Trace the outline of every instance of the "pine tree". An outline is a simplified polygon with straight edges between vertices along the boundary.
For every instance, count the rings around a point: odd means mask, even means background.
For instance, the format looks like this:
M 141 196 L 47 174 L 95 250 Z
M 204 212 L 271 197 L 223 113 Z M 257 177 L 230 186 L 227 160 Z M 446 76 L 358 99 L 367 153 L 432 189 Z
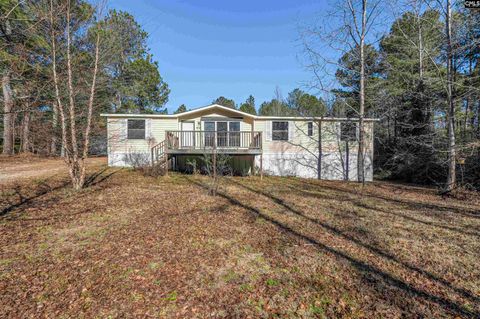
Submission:
M 183 113 L 187 111 L 187 109 L 185 105 L 183 104 L 182 103 L 174 113 L 175 114 Z
M 251 95 L 250 95 L 245 102 L 241 104 L 239 110 L 243 112 L 255 115 L 257 114 L 255 107 L 255 100 L 253 96 Z

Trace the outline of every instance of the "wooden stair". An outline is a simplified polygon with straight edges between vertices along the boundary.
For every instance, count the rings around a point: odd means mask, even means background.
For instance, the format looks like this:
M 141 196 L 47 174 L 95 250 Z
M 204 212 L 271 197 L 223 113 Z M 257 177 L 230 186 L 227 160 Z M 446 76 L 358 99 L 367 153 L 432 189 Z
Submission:
M 166 151 L 166 140 L 163 141 L 155 145 L 151 148 L 151 165 L 153 166 L 158 165 L 163 168 L 165 168 L 168 172 L 168 165 L 169 163 L 168 154 Z

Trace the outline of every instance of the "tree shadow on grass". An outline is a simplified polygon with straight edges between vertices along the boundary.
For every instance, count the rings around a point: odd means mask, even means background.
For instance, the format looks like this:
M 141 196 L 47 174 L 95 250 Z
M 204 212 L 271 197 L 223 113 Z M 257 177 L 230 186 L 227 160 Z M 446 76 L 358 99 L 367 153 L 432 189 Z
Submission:
M 4 219 L 14 210 L 27 206 L 33 202 L 33 201 L 53 192 L 65 188 L 72 183 L 68 180 L 64 180 L 55 185 L 51 185 L 55 183 L 47 180 L 39 183 L 38 187 L 33 192 L 33 194 L 25 194 L 28 192 L 23 190 L 21 186 L 17 185 L 13 187 L 13 195 L 11 196 L 18 198 L 15 202 L 8 202 L 7 206 L 0 211 L 0 218 Z M 91 174 L 86 178 L 85 187 L 91 187 L 99 184 L 105 181 L 116 173 L 122 169 L 115 170 L 108 174 L 102 176 L 109 168 L 103 168 Z
M 302 212 L 284 201 L 284 200 L 264 191 L 253 188 L 230 179 L 230 182 L 249 191 L 260 194 L 266 197 L 285 208 L 289 211 L 303 218 L 320 226 L 330 232 L 370 251 L 384 258 L 394 262 L 406 268 L 419 274 L 423 275 L 429 279 L 445 286 L 460 294 L 464 297 L 472 300 L 475 302 L 480 302 L 480 297 L 477 296 L 462 288 L 455 287 L 449 282 L 442 278 L 415 266 L 400 260 L 395 256 L 379 249 L 367 243 L 361 241 L 354 237 L 344 233 L 341 229 L 311 217 L 307 216 Z
M 434 303 L 447 310 L 459 315 L 477 317 L 480 313 L 469 310 L 451 300 L 431 294 L 397 278 L 377 267 L 360 260 L 338 249 L 331 247 L 292 228 L 288 225 L 262 212 L 256 208 L 238 200 L 227 193 L 222 191 L 217 194 L 233 204 L 246 210 L 255 217 L 260 217 L 274 225 L 281 230 L 316 247 L 317 249 L 325 251 L 334 255 L 338 258 L 347 261 L 357 269 L 376 278 L 381 279 L 380 283 L 389 285 L 402 290 L 412 295 Z M 336 228 L 303 215 L 280 199 L 260 191 L 252 189 L 240 183 L 236 184 L 256 193 L 260 193 L 288 210 L 321 226 L 331 232 L 348 240 L 355 242 L 356 244 L 366 248 L 385 258 L 390 259 L 402 265 L 406 268 L 421 274 L 446 286 L 469 299 L 478 300 L 478 297 L 463 289 L 454 287 L 447 281 L 414 266 L 405 263 L 396 259 L 396 257 L 381 251 L 344 234 Z M 205 189 L 208 187 L 197 180 L 189 179 L 192 183 Z
M 319 192 L 312 193 L 301 188 L 288 185 L 285 185 L 286 187 L 295 192 L 299 193 L 303 196 L 306 196 L 319 199 L 336 200 L 340 200 L 349 201 L 356 205 L 355 206 L 366 209 L 380 212 L 385 214 L 392 215 L 414 222 L 423 224 L 428 226 L 435 227 L 446 230 L 456 232 L 460 234 L 472 236 L 480 238 L 480 232 L 478 232 L 476 228 L 472 227 L 473 231 L 468 230 L 470 227 L 466 225 L 461 228 L 444 225 L 433 222 L 423 220 L 413 217 L 407 215 L 409 214 L 398 213 L 393 210 L 389 210 L 378 207 L 375 205 L 370 205 L 365 203 L 358 199 L 343 195 L 341 196 L 333 196 L 324 194 L 320 194 Z M 318 187 L 324 187 L 319 185 Z
M 418 210 L 424 210 L 426 209 L 438 215 L 439 212 L 452 212 L 466 217 L 473 218 L 480 218 L 480 206 L 478 209 L 462 208 L 454 206 L 433 204 L 429 203 L 421 202 L 415 202 L 403 199 L 397 199 L 392 197 L 388 197 L 373 193 L 370 190 L 365 193 L 370 197 L 394 203 L 399 204 L 409 209 Z M 306 184 L 316 187 L 320 187 L 325 189 L 329 189 L 337 192 L 341 192 L 349 194 L 352 194 L 352 192 L 341 188 L 330 185 L 324 184 L 319 184 L 309 181 L 305 181 L 305 185 Z
M 443 225 L 432 222 L 426 221 L 419 219 L 403 214 L 395 212 L 392 210 L 388 210 L 364 203 L 356 201 L 355 205 L 369 210 L 373 210 L 381 212 L 385 214 L 393 215 L 413 222 L 420 223 L 427 226 L 439 228 L 450 231 L 465 235 L 477 237 L 480 239 L 480 233 L 478 232 L 460 229 L 461 228 L 452 227 L 447 225 Z
M 68 181 L 63 181 L 58 185 L 54 186 L 50 186 L 46 181 L 42 181 L 39 186 L 35 191 L 33 195 L 25 195 L 22 190 L 21 186 L 17 185 L 13 188 L 15 195 L 19 199 L 15 202 L 11 203 L 0 211 L 0 218 L 4 218 L 8 214 L 14 210 L 22 207 L 32 202 L 32 201 L 55 191 L 64 188 L 71 183 Z
M 116 169 L 109 173 L 104 175 L 102 175 L 110 169 L 106 167 L 104 168 L 99 170 L 91 174 L 86 178 L 84 187 L 91 187 L 99 184 L 105 181 L 111 177 L 115 174 L 123 170 L 123 168 Z

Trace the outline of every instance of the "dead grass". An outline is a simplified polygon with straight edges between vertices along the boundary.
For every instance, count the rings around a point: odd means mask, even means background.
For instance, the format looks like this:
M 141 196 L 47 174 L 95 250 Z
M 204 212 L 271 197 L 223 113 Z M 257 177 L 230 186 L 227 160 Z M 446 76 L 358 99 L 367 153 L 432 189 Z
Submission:
M 41 157 L 31 154 L 22 154 L 15 156 L 6 156 L 0 154 L 0 183 L 4 184 L 21 180 L 26 179 L 50 177 L 56 174 L 62 173 L 66 171 L 66 164 L 58 160 L 58 158 L 49 158 Z M 89 158 L 86 163 L 91 166 L 97 166 L 106 163 L 105 158 L 99 157 L 94 158 Z
M 78 317 L 257 318 L 417 318 L 480 317 L 480 203 L 472 195 L 463 200 L 438 197 L 433 190 L 404 185 L 375 182 L 362 190 L 358 184 L 284 178 L 228 178 L 216 198 L 208 196 L 205 177 L 172 174 L 168 177 L 151 178 L 127 169 L 106 169 L 98 163 L 91 166 L 90 187 L 76 193 L 69 188 L 63 174 L 42 179 L 30 178 L 2 185 L 0 201 L 0 317 Z

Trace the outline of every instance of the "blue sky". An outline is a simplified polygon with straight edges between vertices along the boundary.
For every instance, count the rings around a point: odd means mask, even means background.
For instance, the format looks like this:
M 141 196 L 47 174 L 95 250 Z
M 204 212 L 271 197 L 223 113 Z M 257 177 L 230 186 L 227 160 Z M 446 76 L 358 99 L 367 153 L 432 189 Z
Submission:
M 298 41 L 299 35 L 298 26 L 314 19 L 315 15 L 326 8 L 326 1 L 300 0 L 270 0 L 216 1 L 118 0 L 110 0 L 109 8 L 129 11 L 149 34 L 148 44 L 155 59 L 159 64 L 160 73 L 169 85 L 171 92 L 167 105 L 169 112 L 173 112 L 182 103 L 192 108 L 209 104 L 212 100 L 221 95 L 234 99 L 236 103 L 243 102 L 251 93 L 256 99 L 257 108 L 262 101 L 272 99 L 276 85 L 280 88 L 284 96 L 295 87 L 303 87 L 310 78 L 310 74 L 303 67 L 299 59 L 302 50 Z

